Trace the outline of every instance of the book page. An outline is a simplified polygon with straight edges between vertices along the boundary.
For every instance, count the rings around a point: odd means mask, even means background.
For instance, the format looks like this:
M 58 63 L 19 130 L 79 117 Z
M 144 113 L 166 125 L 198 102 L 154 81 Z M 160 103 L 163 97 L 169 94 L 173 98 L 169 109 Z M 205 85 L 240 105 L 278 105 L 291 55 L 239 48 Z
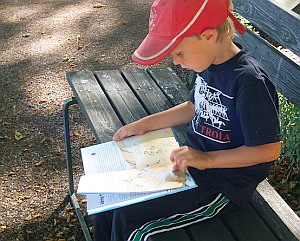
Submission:
M 173 174 L 171 167 L 160 167 L 150 168 L 151 167 L 140 170 L 136 169 L 116 171 L 117 172 L 109 172 L 91 175 L 81 176 L 77 191 L 78 194 L 107 193 L 128 193 L 151 192 L 159 191 L 183 187 L 185 182 L 185 180 L 178 175 Z M 170 176 L 174 176 L 172 180 Z
M 178 147 L 178 145 L 173 135 L 171 128 L 146 133 L 145 135 L 129 137 L 117 143 L 112 141 L 80 149 L 81 151 L 85 174 L 84 180 L 87 177 L 85 186 L 89 188 L 87 196 L 87 210 L 89 215 L 95 213 L 107 210 L 166 195 L 167 194 L 189 189 L 196 186 L 190 175 L 175 175 L 171 170 L 172 163 L 169 159 L 171 151 Z M 125 189 L 120 190 L 121 185 L 117 184 L 112 185 L 114 178 L 118 176 L 113 172 L 125 172 L 132 169 L 135 170 L 130 175 L 122 180 L 127 184 Z M 102 182 L 106 190 L 111 193 L 101 192 L 96 194 L 95 188 L 99 187 Z M 112 174 L 114 176 L 100 180 L 94 177 L 100 173 L 104 176 Z M 113 186 L 116 188 L 114 192 L 109 188 Z
M 151 166 L 163 166 L 172 165 L 172 164 L 169 158 L 172 151 L 180 146 L 178 144 L 176 141 L 171 128 L 170 128 L 149 132 L 143 135 L 129 137 L 125 139 L 118 142 L 117 143 L 120 148 L 125 160 L 130 164 L 132 168 L 141 170 L 142 169 Z
M 85 175 L 88 175 L 100 173 L 115 171 L 130 169 L 130 165 L 126 162 L 125 162 L 122 154 L 118 146 L 115 142 L 111 141 L 112 142 L 103 143 L 99 145 L 95 145 L 81 149 L 81 153 L 83 161 Z

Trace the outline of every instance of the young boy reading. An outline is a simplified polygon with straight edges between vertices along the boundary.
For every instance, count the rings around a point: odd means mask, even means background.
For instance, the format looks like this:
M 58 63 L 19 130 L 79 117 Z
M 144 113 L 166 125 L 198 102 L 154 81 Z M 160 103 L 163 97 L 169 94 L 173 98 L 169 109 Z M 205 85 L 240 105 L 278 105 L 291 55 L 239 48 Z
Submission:
M 116 132 L 113 139 L 117 141 L 132 135 L 141 135 L 148 131 L 189 123 L 186 144 L 173 151 L 170 157 L 175 169 L 188 169 L 198 185 L 198 188 L 98 214 L 94 218 L 94 239 L 103 241 L 144 240 L 154 234 L 187 226 L 210 218 L 244 204 L 249 201 L 259 183 L 268 176 L 271 161 L 277 158 L 280 152 L 280 130 L 277 95 L 273 85 L 260 63 L 254 59 L 239 45 L 233 42 L 235 28 L 242 34 L 245 30 L 230 11 L 232 4 L 229 0 L 156 0 L 152 5 L 149 23 L 149 33 L 133 55 L 133 61 L 143 65 L 152 65 L 170 55 L 175 65 L 179 64 L 184 68 L 197 71 L 197 79 L 188 101 L 166 111 L 148 116 L 123 127 Z

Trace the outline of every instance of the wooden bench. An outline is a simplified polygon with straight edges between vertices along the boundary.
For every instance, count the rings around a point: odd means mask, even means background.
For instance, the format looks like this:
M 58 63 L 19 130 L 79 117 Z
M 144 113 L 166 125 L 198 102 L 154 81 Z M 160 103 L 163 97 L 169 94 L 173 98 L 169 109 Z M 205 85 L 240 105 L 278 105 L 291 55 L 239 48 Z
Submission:
M 186 86 L 170 68 L 148 68 L 150 69 L 109 70 L 68 72 L 67 78 L 75 97 L 66 101 L 64 107 L 64 121 L 70 196 L 84 233 L 86 240 L 91 240 L 90 233 L 79 206 L 74 189 L 70 138 L 69 115 L 69 106 L 78 103 L 98 142 L 110 141 L 114 133 L 122 126 L 150 114 L 165 110 L 186 100 L 189 90 Z M 203 240 L 207 241 L 234 240 L 269 241 L 276 240 L 293 241 L 300 240 L 300 219 L 274 190 L 267 181 L 262 181 L 248 206 L 224 217 L 218 217 L 184 228 L 165 233 L 155 235 L 149 238 L 148 241 L 182 241 Z M 236 10 L 261 29 L 292 50 L 299 55 L 299 32 L 296 27 L 299 23 L 299 16 L 288 10 L 280 8 L 267 0 L 249 1 L 234 1 Z M 299 66 L 266 42 L 250 32 L 237 39 L 248 49 L 251 49 L 256 57 L 264 64 L 271 74 L 278 90 L 298 106 L 300 106 L 300 79 Z M 186 125 L 174 128 L 178 142 L 184 142 Z M 281 18 L 276 17 L 279 11 Z M 281 33 L 286 33 L 283 37 Z

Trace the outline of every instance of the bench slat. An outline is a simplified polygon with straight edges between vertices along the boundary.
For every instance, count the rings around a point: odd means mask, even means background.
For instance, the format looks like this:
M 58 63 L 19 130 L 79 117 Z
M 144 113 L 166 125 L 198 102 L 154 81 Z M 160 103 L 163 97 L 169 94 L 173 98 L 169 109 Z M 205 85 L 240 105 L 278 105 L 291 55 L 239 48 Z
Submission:
M 89 125 L 93 132 L 98 142 L 105 142 L 110 141 L 113 135 L 122 125 L 118 117 L 111 106 L 104 93 L 97 81 L 92 72 L 88 71 L 81 71 L 77 72 L 67 72 L 67 78 L 81 109 L 85 116 Z
M 148 72 L 157 84 L 162 90 L 164 92 L 168 99 L 173 105 L 174 106 L 182 103 L 186 101 L 188 97 L 189 93 L 189 92 L 187 88 L 175 73 L 169 68 L 152 68 L 147 70 Z
M 122 120 L 123 124 L 128 124 L 132 122 L 142 118 L 142 117 L 147 116 L 147 113 L 122 77 L 119 71 L 115 70 L 108 70 L 104 71 L 96 71 L 95 74 L 99 82 L 106 94 L 114 108 L 120 119 Z
M 135 69 L 133 70 L 123 70 L 122 73 L 129 85 L 132 89 L 135 94 L 149 114 L 153 114 L 159 112 L 169 109 L 174 106 L 172 104 L 164 94 L 155 82 L 149 75 L 145 70 L 139 69 Z M 175 131 L 175 136 L 177 140 L 180 144 L 184 143 L 186 140 L 186 127 L 182 126 L 178 126 L 173 128 Z
M 290 49 L 296 54 L 300 55 L 300 39 L 299 24 L 300 16 L 294 12 L 288 9 L 284 9 L 269 0 L 233 0 L 235 11 L 239 12 L 245 18 L 285 47 Z
M 189 91 L 187 88 L 180 79 L 171 68 L 148 68 L 147 71 L 168 99 L 172 104 L 174 106 L 175 106 L 184 102 L 188 100 Z M 179 143 L 183 145 L 186 140 L 187 140 L 186 131 L 188 126 L 186 125 L 182 125 L 184 126 L 177 126 L 175 131 L 181 135 L 177 138 Z
M 164 95 L 158 94 L 162 91 L 160 89 L 153 80 L 147 73 L 145 70 L 139 69 L 135 69 L 133 70 L 123 70 L 122 72 L 134 92 L 141 102 L 145 107 L 145 108 L 149 114 L 153 114 L 161 111 L 166 110 L 172 107 L 172 105 Z
M 249 203 L 247 206 L 223 217 L 223 221 L 235 238 L 240 241 L 267 241 L 265 240 L 272 241 L 279 241 L 252 207 Z
M 296 241 L 300 240 L 300 219 L 296 214 L 280 196 L 268 182 L 265 180 L 259 184 L 251 202 L 251 204 L 255 209 L 263 220 L 267 223 L 269 227 L 277 237 L 278 237 L 282 240 Z

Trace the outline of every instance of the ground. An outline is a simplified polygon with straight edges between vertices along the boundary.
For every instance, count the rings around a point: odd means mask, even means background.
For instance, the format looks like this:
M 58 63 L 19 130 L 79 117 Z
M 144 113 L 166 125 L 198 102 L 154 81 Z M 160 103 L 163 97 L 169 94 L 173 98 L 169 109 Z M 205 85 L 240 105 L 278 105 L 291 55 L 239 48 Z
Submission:
M 141 0 L 44 0 L 0 0 L 1 64 L 0 71 L 0 173 L 0 240 L 6 241 L 13 240 L 49 240 L 84 240 L 78 221 L 69 203 L 64 145 L 62 106 L 66 99 L 73 96 L 65 77 L 66 71 L 81 70 L 119 69 L 139 67 L 131 61 L 131 55 L 147 33 L 148 18 L 151 1 Z M 77 107 L 72 107 L 72 133 L 74 164 L 77 179 L 83 172 L 78 151 L 80 147 L 95 143 L 93 136 Z M 182 78 L 187 74 L 171 64 L 170 60 L 165 60 L 157 66 L 172 66 Z

